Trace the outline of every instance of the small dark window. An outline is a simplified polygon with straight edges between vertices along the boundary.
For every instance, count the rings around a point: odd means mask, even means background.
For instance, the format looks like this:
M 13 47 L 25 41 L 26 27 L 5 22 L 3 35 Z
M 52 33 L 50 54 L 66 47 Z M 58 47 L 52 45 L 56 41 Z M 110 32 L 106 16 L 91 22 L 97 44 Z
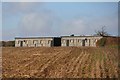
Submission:
M 48 43 L 49 45 L 51 41 L 49 39 Z
M 87 38 L 85 38 L 86 43 L 87 42 Z
M 33 43 L 34 45 L 34 41 L 33 39 Z
M 73 41 L 74 43 L 74 38 Z
M 41 44 L 41 39 L 40 42 Z

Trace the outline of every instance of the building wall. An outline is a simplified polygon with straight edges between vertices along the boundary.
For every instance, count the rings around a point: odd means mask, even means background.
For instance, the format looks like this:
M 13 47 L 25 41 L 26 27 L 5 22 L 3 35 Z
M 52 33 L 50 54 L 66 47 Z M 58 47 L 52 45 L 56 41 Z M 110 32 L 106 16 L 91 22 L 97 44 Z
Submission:
M 95 48 L 97 40 L 101 39 L 103 37 L 98 37 L 92 36 L 94 37 L 90 36 L 85 37 L 83 36 L 77 36 L 79 37 L 75 36 L 68 36 L 64 37 L 61 37 L 61 46 L 94 46 Z M 26 39 L 28 38 L 24 39 L 22 38 L 19 38 L 15 39 L 15 47 L 41 47 L 42 46 L 49 47 L 53 46 L 53 41 L 55 43 L 53 38 L 46 38 L 32 39 Z
M 15 47 L 37 47 L 43 46 L 50 47 L 52 44 L 52 40 L 54 39 L 50 38 L 44 38 L 40 39 L 15 39 Z M 21 44 L 21 42 L 22 42 L 22 43 Z M 22 45 L 23 46 L 21 46 L 21 45 Z
M 61 43 L 62 43 L 61 46 L 96 46 L 97 39 L 98 40 L 102 38 L 103 37 L 80 37 L 82 36 L 78 37 L 74 36 L 71 36 L 67 37 L 62 37 L 61 40 L 62 38 Z

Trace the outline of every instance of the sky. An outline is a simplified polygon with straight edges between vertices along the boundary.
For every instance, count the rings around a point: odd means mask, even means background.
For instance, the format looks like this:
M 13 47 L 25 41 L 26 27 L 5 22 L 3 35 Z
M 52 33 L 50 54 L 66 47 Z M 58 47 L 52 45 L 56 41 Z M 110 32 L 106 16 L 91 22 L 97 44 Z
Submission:
M 45 36 L 55 36 L 72 35 L 70 34 L 79 35 L 94 35 L 96 30 L 100 30 L 102 26 L 106 26 L 105 28 L 108 33 L 112 35 L 118 35 L 118 3 L 116 2 L 2 2 L 2 40 L 14 40 L 15 37 L 20 37 Z

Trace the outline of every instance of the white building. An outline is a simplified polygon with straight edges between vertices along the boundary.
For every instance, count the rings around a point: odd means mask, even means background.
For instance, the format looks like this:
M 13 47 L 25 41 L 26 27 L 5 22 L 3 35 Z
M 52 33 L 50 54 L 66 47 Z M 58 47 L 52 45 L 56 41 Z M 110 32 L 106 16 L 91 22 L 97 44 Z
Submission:
M 19 37 L 15 38 L 15 47 L 38 47 L 45 46 L 49 47 L 53 45 L 52 44 L 53 38 L 51 37 L 34 37 L 22 38 Z
M 19 37 L 15 38 L 15 47 L 39 47 L 43 46 L 47 47 L 58 46 L 94 46 L 95 47 L 96 46 L 96 42 L 103 37 L 101 36 L 62 36 L 60 37 L 35 37 L 21 38 Z
M 62 36 L 61 39 L 61 44 L 62 42 L 61 46 L 96 46 L 96 42 L 103 37 L 99 36 Z

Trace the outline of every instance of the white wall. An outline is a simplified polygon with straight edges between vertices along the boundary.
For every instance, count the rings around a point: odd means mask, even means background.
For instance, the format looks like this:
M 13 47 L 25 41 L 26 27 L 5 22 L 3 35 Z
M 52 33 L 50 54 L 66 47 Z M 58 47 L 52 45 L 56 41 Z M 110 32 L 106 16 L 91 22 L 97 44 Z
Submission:
M 66 43 L 67 45 L 67 40 L 69 40 L 69 46 L 82 46 L 82 40 L 88 39 L 85 41 L 85 46 L 96 46 L 97 39 L 98 40 L 102 38 L 103 37 L 93 37 L 95 36 L 91 37 L 79 37 L 73 36 L 71 37 L 62 37 L 61 41 L 62 45 L 63 46 L 67 46 Z
M 15 39 L 15 47 L 22 47 L 20 45 L 20 41 L 23 41 L 23 47 L 38 47 L 43 46 L 50 47 L 52 43 L 50 42 L 54 39 L 50 38 L 43 38 L 41 39 Z
M 61 40 L 61 46 L 67 46 L 66 43 L 68 39 L 69 41 L 69 46 L 82 46 L 82 40 L 88 39 L 85 41 L 85 46 L 94 46 L 95 48 L 97 40 L 101 39 L 103 37 L 98 37 L 92 36 L 94 37 L 89 36 L 87 37 L 83 37 L 79 36 L 81 37 L 77 36 L 79 37 L 73 36 L 70 36 L 66 37 L 62 37 Z M 41 38 L 39 39 L 15 39 L 15 47 L 20 47 L 20 41 L 23 41 L 23 47 L 41 47 L 42 46 L 51 47 L 52 42 L 51 44 L 52 40 L 53 42 L 53 38 Z

